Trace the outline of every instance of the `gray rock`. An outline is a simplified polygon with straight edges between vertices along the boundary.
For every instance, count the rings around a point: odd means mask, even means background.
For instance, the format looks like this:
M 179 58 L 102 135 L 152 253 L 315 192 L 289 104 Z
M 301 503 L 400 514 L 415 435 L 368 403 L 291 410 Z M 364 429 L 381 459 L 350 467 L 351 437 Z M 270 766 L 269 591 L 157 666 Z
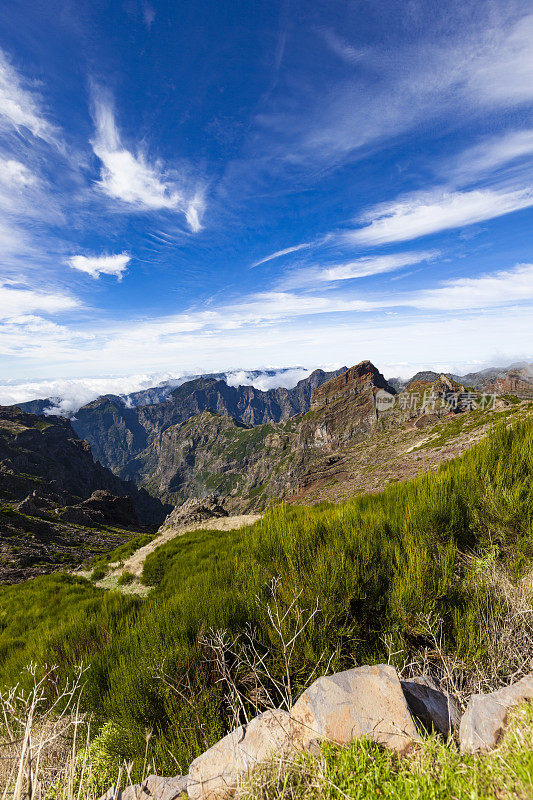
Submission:
M 217 800 L 232 796 L 240 780 L 248 771 L 274 754 L 278 755 L 291 750 L 289 713 L 279 710 L 265 712 L 244 725 L 237 728 L 193 761 L 190 767 L 187 792 L 191 800 Z
M 344 744 L 365 736 L 378 743 L 400 753 L 404 752 L 415 742 L 419 742 L 420 738 L 405 699 L 396 670 L 388 665 L 360 667 L 317 679 L 300 697 L 291 711 L 291 732 L 294 745 L 300 749 L 308 749 L 312 741 L 318 739 Z
M 188 776 L 164 777 L 154 775 L 150 775 L 140 784 L 131 785 L 123 790 L 111 787 L 99 800 L 176 800 L 186 794 Z
M 518 705 L 527 700 L 533 699 L 533 672 L 513 684 L 489 694 L 476 694 L 471 697 L 464 715 L 461 720 L 459 733 L 461 751 L 465 753 L 488 752 L 497 746 L 507 726 L 509 709 Z
M 407 681 L 401 681 L 402 689 L 411 713 L 427 732 L 435 731 L 446 737 L 452 736 L 459 727 L 461 716 L 461 711 L 458 701 L 441 688 L 437 682 L 429 676 L 420 676 Z
M 205 521 L 210 519 L 228 516 L 228 511 L 223 507 L 224 500 L 216 494 L 212 493 L 203 498 L 190 498 L 181 505 L 176 507 L 166 518 L 161 528 L 162 531 L 172 528 L 177 528 L 194 523 Z

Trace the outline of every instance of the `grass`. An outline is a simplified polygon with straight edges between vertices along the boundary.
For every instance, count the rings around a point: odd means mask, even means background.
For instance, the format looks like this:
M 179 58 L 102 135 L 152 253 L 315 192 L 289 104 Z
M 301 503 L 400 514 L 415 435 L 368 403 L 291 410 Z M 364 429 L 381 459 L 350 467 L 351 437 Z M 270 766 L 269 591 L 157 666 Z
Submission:
M 94 570 L 104 571 L 100 578 L 105 574 L 110 563 L 119 563 L 124 561 L 139 549 L 153 540 L 158 533 L 153 534 L 145 534 L 135 535 L 130 539 L 115 549 L 97 557 L 93 560 L 91 565 Z M 123 533 L 123 531 L 117 530 L 118 533 Z
M 272 575 L 281 576 L 281 600 L 289 605 L 296 589 L 302 608 L 313 608 L 318 597 L 320 610 L 298 641 L 290 670 L 296 694 L 323 652 L 334 670 L 386 660 L 391 649 L 399 663 L 428 647 L 427 619 L 439 619 L 448 652 L 466 668 L 489 671 L 496 686 L 522 667 L 521 654 L 494 655 L 492 622 L 512 617 L 510 601 L 494 581 L 485 580 L 478 566 L 489 561 L 516 583 L 523 581 L 531 569 L 533 550 L 533 426 L 531 419 L 495 429 L 487 440 L 430 475 L 386 488 L 381 494 L 362 496 L 342 504 L 275 508 L 254 526 L 236 531 L 196 531 L 165 543 L 146 558 L 142 580 L 155 587 L 146 598 L 97 590 L 89 581 L 64 575 L 52 575 L 0 589 L 0 683 L 15 683 L 27 662 L 58 664 L 59 676 L 68 676 L 77 662 L 88 665 L 82 703 L 94 712 L 96 727 L 112 722 L 114 733 L 112 751 L 141 771 L 146 745 L 145 730 L 152 730 L 148 756 L 162 773 L 176 774 L 231 727 L 224 691 L 208 663 L 198 633 L 215 627 L 237 635 L 249 623 L 255 627 L 262 646 L 269 650 L 269 670 L 278 677 L 283 671 L 274 630 L 256 597 L 262 596 Z M 163 668 L 176 681 L 187 680 L 187 701 L 174 686 L 157 679 Z M 105 562 L 121 560 L 117 549 Z M 525 614 L 519 624 L 529 624 Z
M 352 800 L 449 800 L 528 800 L 533 796 L 533 706 L 526 706 L 514 711 L 509 729 L 500 747 L 490 755 L 479 757 L 461 755 L 453 743 L 447 743 L 437 737 L 426 738 L 420 746 L 406 757 L 400 758 L 363 738 L 345 748 L 323 744 L 320 756 L 303 756 L 290 762 L 269 764 L 256 771 L 237 793 L 237 800 L 334 800 L 345 798 Z

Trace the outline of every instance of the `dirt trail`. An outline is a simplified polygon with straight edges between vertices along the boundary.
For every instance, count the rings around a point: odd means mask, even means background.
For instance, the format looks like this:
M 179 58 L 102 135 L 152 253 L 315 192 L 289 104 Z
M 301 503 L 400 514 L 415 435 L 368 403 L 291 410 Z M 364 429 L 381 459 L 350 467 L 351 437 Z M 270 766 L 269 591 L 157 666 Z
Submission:
M 237 529 L 254 523 L 261 518 L 261 514 L 247 514 L 244 515 L 214 518 L 182 527 L 165 530 L 144 547 L 139 548 L 133 555 L 128 558 L 120 568 L 113 572 L 117 575 L 126 571 L 138 577 L 141 576 L 145 559 L 151 553 L 160 546 L 174 538 L 185 533 L 200 529 L 225 531 Z

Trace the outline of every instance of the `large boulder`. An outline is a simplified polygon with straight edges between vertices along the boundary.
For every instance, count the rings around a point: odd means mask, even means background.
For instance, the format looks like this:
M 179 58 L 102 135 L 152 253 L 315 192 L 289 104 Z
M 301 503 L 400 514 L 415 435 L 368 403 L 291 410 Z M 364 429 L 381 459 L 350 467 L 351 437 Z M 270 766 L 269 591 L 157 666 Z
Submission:
M 228 512 L 224 507 L 224 500 L 214 493 L 202 498 L 190 498 L 181 505 L 176 507 L 166 518 L 160 530 L 163 531 L 176 528 L 176 529 L 200 522 L 207 521 L 210 519 L 228 516 Z
M 435 680 L 429 676 L 420 676 L 401 682 L 402 689 L 411 713 L 426 731 L 430 732 L 435 731 L 446 737 L 452 736 L 459 727 L 461 716 L 461 711 L 458 701 L 441 688 Z
M 366 737 L 399 753 L 403 753 L 415 742 L 419 742 L 420 738 L 406 702 L 396 670 L 390 665 L 360 667 L 317 679 L 300 697 L 291 711 L 291 732 L 294 745 L 301 749 L 308 749 L 315 740 L 326 740 L 346 745 L 359 737 Z
M 527 700 L 533 699 L 533 672 L 513 684 L 489 694 L 476 694 L 471 697 L 460 724 L 460 743 L 461 751 L 465 753 L 488 752 L 496 747 L 507 726 L 508 710 Z
M 176 800 L 186 794 L 188 776 L 166 777 L 151 775 L 146 778 L 143 782 L 139 784 L 131 785 L 123 790 L 111 787 L 99 800 Z
M 216 800 L 232 796 L 240 780 L 248 771 L 274 754 L 278 755 L 291 750 L 289 713 L 281 710 L 267 711 L 251 720 L 248 724 L 238 727 L 212 747 L 194 760 L 190 766 L 187 792 L 191 800 Z

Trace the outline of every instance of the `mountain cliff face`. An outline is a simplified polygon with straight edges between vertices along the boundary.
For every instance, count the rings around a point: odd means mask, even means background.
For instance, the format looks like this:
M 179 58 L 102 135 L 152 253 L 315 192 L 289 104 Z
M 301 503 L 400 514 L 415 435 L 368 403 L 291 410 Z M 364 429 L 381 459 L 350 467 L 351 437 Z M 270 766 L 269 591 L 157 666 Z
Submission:
M 60 498 L 58 504 L 64 506 L 86 501 L 95 491 L 104 491 L 113 496 L 131 498 L 139 518 L 146 523 L 159 521 L 165 510 L 159 501 L 120 479 L 109 470 L 93 459 L 90 445 L 78 437 L 68 420 L 60 417 L 46 417 L 25 413 L 15 406 L 0 407 L 0 496 L 20 501 L 33 492 Z
M 93 459 L 88 443 L 79 439 L 68 420 L 57 417 L 45 417 L 26 413 L 15 407 L 0 407 L 0 582 L 21 580 L 65 566 L 76 567 L 91 555 L 114 548 L 145 528 L 147 523 L 160 524 L 167 510 L 159 501 L 131 484 L 127 484 Z
M 533 378 L 529 370 L 524 369 L 511 371 L 503 376 L 496 377 L 492 382 L 488 382 L 484 387 L 486 392 L 500 394 L 513 394 L 522 397 L 533 397 Z
M 229 495 L 228 508 L 232 510 L 247 510 L 263 508 L 270 500 L 282 501 L 297 492 L 299 480 L 315 462 L 330 458 L 338 449 L 363 439 L 378 423 L 380 415 L 375 397 L 380 390 L 394 395 L 395 391 L 372 364 L 366 361 L 322 384 L 311 393 L 309 411 L 277 423 L 268 423 L 252 426 L 227 415 L 204 411 L 185 422 L 169 426 L 157 434 L 143 453 L 125 467 L 124 474 L 167 502 L 179 504 L 191 496 L 202 496 L 214 491 Z
M 120 397 L 110 395 L 101 397 L 80 409 L 72 423 L 78 434 L 89 442 L 96 458 L 123 477 L 130 475 L 133 469 L 127 463 L 136 458 L 167 429 L 205 411 L 228 415 L 245 424 L 255 426 L 270 422 L 280 422 L 309 409 L 312 392 L 330 378 L 341 374 L 346 368 L 328 373 L 318 369 L 291 389 L 280 388 L 263 391 L 250 386 L 231 387 L 223 380 L 217 377 L 202 377 L 189 381 L 174 389 L 163 402 L 128 408 Z

